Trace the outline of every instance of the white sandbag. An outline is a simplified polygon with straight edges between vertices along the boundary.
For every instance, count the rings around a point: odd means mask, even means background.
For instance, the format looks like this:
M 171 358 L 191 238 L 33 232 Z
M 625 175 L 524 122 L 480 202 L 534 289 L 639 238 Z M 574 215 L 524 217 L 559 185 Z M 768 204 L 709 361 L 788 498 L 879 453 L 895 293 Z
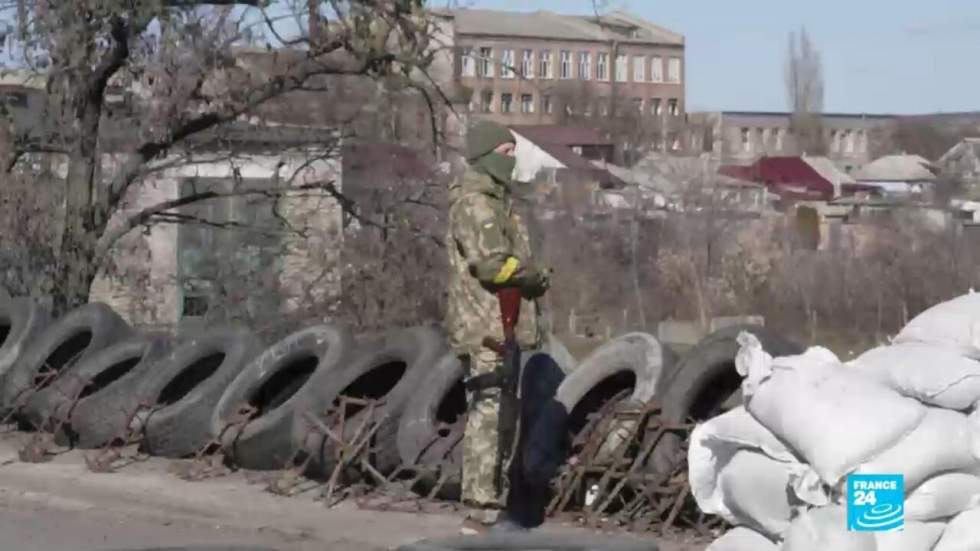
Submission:
M 925 343 L 954 348 L 961 354 L 971 358 L 980 359 L 980 293 L 974 293 L 972 289 L 969 293 L 931 307 L 913 318 L 892 341 L 897 344 L 906 343 Z
M 907 496 L 904 507 L 904 513 L 907 521 L 927 521 L 953 517 L 964 511 L 975 508 L 980 507 L 980 476 L 967 473 L 946 473 L 934 477 L 924 482 Z
M 812 509 L 795 518 L 785 535 L 781 551 L 878 551 L 873 532 L 851 532 L 847 530 L 846 506 L 835 505 L 826 507 Z
M 742 524 L 744 519 L 737 518 L 729 506 L 734 500 L 739 510 L 745 510 L 764 519 L 778 518 L 784 515 L 782 507 L 789 505 L 785 485 L 790 484 L 793 493 L 801 502 L 817 505 L 829 504 L 829 496 L 812 469 L 800 463 L 784 444 L 750 415 L 742 406 L 696 426 L 691 435 L 688 450 L 688 477 L 692 493 L 699 507 L 704 514 L 718 515 L 733 524 Z M 759 500 L 747 490 L 745 499 L 736 496 L 726 498 L 726 489 L 722 487 L 722 475 L 735 455 L 743 451 L 760 455 L 764 460 L 750 461 L 744 475 L 752 479 L 767 478 L 766 485 L 782 486 L 780 500 L 776 504 L 764 503 L 762 512 L 745 500 Z M 729 480 L 729 490 L 740 487 L 740 482 Z M 766 507 L 778 507 L 780 513 L 765 513 Z M 763 521 L 762 525 L 770 525 L 769 521 Z
M 867 375 L 903 395 L 937 407 L 965 411 L 980 399 L 980 362 L 964 356 L 954 348 L 921 343 L 907 343 L 878 347 L 870 350 L 848 363 Z
M 705 551 L 778 551 L 778 547 L 775 543 L 759 533 L 744 527 L 735 527 L 724 534 L 707 547 Z
M 803 505 L 790 494 L 792 465 L 776 461 L 760 453 L 747 450 L 739 450 L 721 471 L 719 485 L 723 502 L 734 518 L 733 524 L 746 526 L 756 530 L 770 537 L 778 539 L 789 527 L 794 508 Z
M 786 462 L 798 462 L 797 457 L 770 431 L 749 414 L 744 406 L 739 406 L 720 415 L 698 425 L 695 430 L 699 436 L 698 441 L 718 454 L 718 448 L 747 449 L 757 450 L 774 459 Z M 696 440 L 692 432 L 692 441 Z
M 943 534 L 932 551 L 980 551 L 980 509 L 975 508 L 959 514 L 948 523 Z
M 980 468 L 980 463 L 973 454 L 972 445 L 978 430 L 971 418 L 957 411 L 928 407 L 925 417 L 914 431 L 878 456 L 858 467 L 855 472 L 859 474 L 903 474 L 905 491 L 909 492 L 927 479 L 944 472 L 964 471 L 971 472 Z
M 942 535 L 946 526 L 943 522 L 922 523 L 916 522 L 905 522 L 903 530 L 891 532 L 878 532 L 874 534 L 878 551 L 931 551 Z
M 858 370 L 842 365 L 834 354 L 827 349 L 815 347 L 800 355 L 773 358 L 766 353 L 755 336 L 743 331 L 737 338 L 742 347 L 736 357 L 736 369 L 747 379 L 742 383 L 748 412 L 800 456 L 804 463 L 809 464 L 827 484 L 835 487 L 845 474 L 894 445 L 916 428 L 926 414 L 926 408 L 921 403 L 905 397 L 865 376 Z

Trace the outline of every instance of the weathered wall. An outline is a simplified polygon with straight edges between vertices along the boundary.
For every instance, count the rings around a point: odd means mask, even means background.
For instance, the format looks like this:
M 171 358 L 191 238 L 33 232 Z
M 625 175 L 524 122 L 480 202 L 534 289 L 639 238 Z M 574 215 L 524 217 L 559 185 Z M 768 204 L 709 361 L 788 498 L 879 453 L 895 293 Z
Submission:
M 101 273 L 93 285 L 91 299 L 108 303 L 135 326 L 168 327 L 181 322 L 184 291 L 179 283 L 178 225 L 158 224 L 145 231 L 134 230 L 121 239 L 115 249 L 112 271 Z M 282 301 L 279 315 L 293 314 L 314 302 L 321 305 L 340 295 L 338 263 L 341 240 L 341 210 L 339 204 L 325 192 L 303 191 L 288 195 L 280 201 L 277 210 L 291 227 L 303 231 L 286 233 L 282 241 L 284 254 L 277 261 L 278 282 L 254 289 L 255 293 L 280 293 Z M 109 224 L 115 224 L 128 215 L 148 206 L 179 197 L 180 181 L 192 178 L 233 178 L 236 174 L 243 179 L 268 179 L 271 183 L 276 173 L 287 175 L 298 174 L 293 184 L 300 185 L 329 179 L 340 189 L 339 160 L 317 161 L 300 170 L 307 158 L 302 154 L 254 156 L 236 160 L 234 165 L 223 159 L 168 170 L 132 188 L 125 199 L 125 206 Z M 113 164 L 113 159 L 106 159 L 107 167 Z

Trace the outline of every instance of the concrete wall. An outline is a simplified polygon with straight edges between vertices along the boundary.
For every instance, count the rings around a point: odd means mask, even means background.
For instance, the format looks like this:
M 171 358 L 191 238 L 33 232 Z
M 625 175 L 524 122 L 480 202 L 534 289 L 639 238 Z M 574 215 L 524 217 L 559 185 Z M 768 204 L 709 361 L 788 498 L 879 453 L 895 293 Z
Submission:
M 183 293 L 178 281 L 178 226 L 170 224 L 153 225 L 148 232 L 132 231 L 121 239 L 114 251 L 113 259 L 118 269 L 111 275 L 103 272 L 93 284 L 91 300 L 107 302 L 135 326 L 168 327 L 181 322 Z M 288 314 L 315 302 L 321 304 L 340 294 L 339 255 L 342 241 L 340 205 L 326 193 L 303 191 L 280 200 L 279 211 L 292 227 L 305 229 L 305 235 L 287 234 L 284 238 L 285 254 L 279 259 L 278 291 L 283 297 L 281 314 Z M 339 159 L 313 162 L 299 171 L 308 158 L 301 153 L 279 155 L 258 155 L 236 160 L 234 165 L 223 159 L 183 166 L 165 171 L 132 187 L 125 199 L 125 206 L 109 223 L 115 225 L 128 215 L 160 202 L 177 198 L 181 181 L 190 178 L 231 178 L 237 173 L 242 179 L 267 179 L 271 182 L 277 171 L 283 175 L 298 174 L 295 185 L 333 179 L 340 188 L 341 173 Z M 117 159 L 107 158 L 105 164 L 110 167 L 117 163 Z M 269 289 L 256 289 L 257 293 L 273 291 Z

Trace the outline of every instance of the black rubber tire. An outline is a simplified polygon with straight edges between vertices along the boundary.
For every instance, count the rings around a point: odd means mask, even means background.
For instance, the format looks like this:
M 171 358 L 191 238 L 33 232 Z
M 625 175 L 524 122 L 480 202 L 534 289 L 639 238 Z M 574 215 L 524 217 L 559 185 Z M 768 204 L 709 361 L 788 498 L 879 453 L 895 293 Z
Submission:
M 83 390 L 91 393 L 80 397 L 67 413 L 68 423 L 60 427 L 55 434 L 56 442 L 62 445 L 85 449 L 94 449 L 105 445 L 127 434 L 133 417 L 138 409 L 148 398 L 139 394 L 137 389 L 144 377 L 155 369 L 157 363 L 167 356 L 173 345 L 173 340 L 169 335 L 150 334 L 130 339 L 104 349 L 76 367 L 78 376 L 60 378 L 55 385 L 72 385 L 63 389 L 63 395 L 72 396 L 79 391 L 78 385 L 88 379 L 105 385 L 100 388 Z M 128 361 L 137 361 L 129 370 L 109 382 L 105 379 L 119 374 L 117 370 Z M 51 412 L 55 411 L 56 404 L 45 406 Z M 32 421 L 37 422 L 37 413 L 32 413 L 35 417 Z
M 534 531 L 520 532 L 490 533 L 474 536 L 461 536 L 435 540 L 425 540 L 397 547 L 397 551 L 497 551 L 508 550 L 521 551 L 525 550 L 548 551 L 658 551 L 659 547 L 655 541 L 649 538 L 640 538 L 602 534 L 573 533 L 569 534 L 559 534 Z
M 360 344 L 347 365 L 340 369 L 319 371 L 310 385 L 312 414 L 322 419 L 333 406 L 334 402 L 351 386 L 381 375 L 377 370 L 386 369 L 388 378 L 398 375 L 397 383 L 386 389 L 373 389 L 367 396 L 374 398 L 384 398 L 384 402 L 373 418 L 379 425 L 371 446 L 375 450 L 371 455 L 371 465 L 384 475 L 389 474 L 400 466 L 401 460 L 397 444 L 397 431 L 402 413 L 409 400 L 417 393 L 422 382 L 446 351 L 447 341 L 443 332 L 435 327 L 424 326 L 385 332 L 381 337 Z M 332 439 L 314 430 L 308 434 L 303 448 L 312 456 L 310 466 L 314 475 L 328 476 L 334 468 L 336 444 Z M 367 409 L 347 416 L 344 433 L 348 438 L 363 423 Z M 405 368 L 399 373 L 394 366 L 404 364 Z
M 144 450 L 152 455 L 174 458 L 184 457 L 197 453 L 211 443 L 214 437 L 211 420 L 216 405 L 227 387 L 249 362 L 259 355 L 262 349 L 261 341 L 250 331 L 243 328 L 222 328 L 205 332 L 200 337 L 187 340 L 172 350 L 168 356 L 157 363 L 156 368 L 146 375 L 136 389 L 137 395 L 149 397 L 155 407 L 146 415 L 141 415 Z
M 764 350 L 774 356 L 796 355 L 803 352 L 803 347 L 762 326 L 750 324 L 743 324 L 720 329 L 708 335 L 680 359 L 679 363 L 661 387 L 657 398 L 662 407 L 661 419 L 670 424 L 683 424 L 692 416 L 698 421 L 713 417 L 729 397 L 740 389 L 742 378 L 735 370 L 734 361 L 740 347 L 736 340 L 738 334 L 746 330 L 758 338 Z M 647 471 L 651 473 L 669 473 L 681 459 L 681 438 L 675 433 L 668 432 L 663 435 L 647 462 Z
M 90 303 L 74 309 L 50 325 L 28 347 L 13 367 L 5 374 L 0 392 L 0 403 L 5 413 L 19 409 L 25 404 L 30 395 L 41 388 L 35 388 L 35 380 L 51 357 L 55 356 L 57 375 L 74 365 L 85 360 L 104 348 L 131 337 L 135 331 L 112 308 L 102 303 Z M 90 336 L 86 343 L 85 334 Z
M 2 298 L 0 302 L 0 379 L 15 364 L 22 354 L 38 337 L 49 325 L 51 321 L 50 313 L 44 308 L 33 300 L 25 298 Z
M 331 326 L 319 325 L 293 333 L 268 348 L 243 369 L 223 394 L 216 407 L 211 421 L 213 434 L 222 435 L 222 449 L 232 462 L 243 468 L 257 470 L 274 470 L 291 466 L 305 435 L 299 432 L 302 424 L 297 422 L 297 412 L 310 411 L 309 392 L 304 392 L 317 370 L 332 370 L 348 361 L 353 349 L 353 338 L 348 330 Z M 252 405 L 259 409 L 246 425 L 237 429 L 229 426 L 241 408 Z M 262 405 L 254 406 L 259 394 L 270 388 L 278 388 L 268 400 L 271 409 L 263 411 Z
M 396 437 L 397 450 L 402 465 L 423 467 L 427 472 L 419 481 L 418 491 L 425 493 L 435 484 L 439 473 L 454 472 L 460 469 L 461 450 L 459 446 L 465 426 L 466 412 L 466 394 L 463 386 L 464 368 L 454 352 L 448 351 L 436 364 L 406 405 L 399 420 Z M 536 355 L 547 355 L 565 374 L 577 368 L 577 363 L 561 342 L 549 335 L 540 351 L 529 351 L 522 353 L 522 371 Z M 458 476 L 451 473 L 438 496 L 444 499 L 454 499 L 458 494 Z
M 415 490 L 426 495 L 435 485 L 442 474 L 448 477 L 437 497 L 445 499 L 457 499 L 459 495 L 461 460 L 461 442 L 466 420 L 466 392 L 463 386 L 464 370 L 463 364 L 453 351 L 447 351 L 427 375 L 405 407 L 399 420 L 396 435 L 396 445 L 402 465 L 420 468 L 418 483 Z
M 565 406 L 572 416 L 588 413 L 581 410 L 576 411 L 576 407 L 581 405 L 590 409 L 597 409 L 601 404 L 587 404 L 584 400 L 589 393 L 611 378 L 623 374 L 633 374 L 632 393 L 628 400 L 642 405 L 655 397 L 661 379 L 663 362 L 662 347 L 655 337 L 646 333 L 637 332 L 626 334 L 614 339 L 601 346 L 580 363 L 576 370 L 568 375 L 558 388 L 556 400 Z
M 463 386 L 464 366 L 454 352 L 447 352 L 436 364 L 419 387 L 417 392 L 406 405 L 399 421 L 396 443 L 402 463 L 406 465 L 420 464 L 423 457 L 428 450 L 434 447 L 439 447 L 439 441 L 451 436 L 447 426 L 464 422 L 466 410 L 466 394 Z M 448 406 L 445 415 L 459 414 L 456 418 L 440 419 L 440 406 Z M 456 399 L 455 407 L 444 403 L 448 399 Z
M 37 430 L 53 431 L 61 425 L 61 421 L 68 422 L 77 397 L 79 402 L 88 399 L 99 391 L 111 385 L 139 366 L 145 360 L 154 361 L 161 357 L 164 346 L 158 345 L 149 350 L 153 341 L 150 337 L 139 335 L 104 348 L 66 369 L 52 384 L 30 396 L 18 416 Z

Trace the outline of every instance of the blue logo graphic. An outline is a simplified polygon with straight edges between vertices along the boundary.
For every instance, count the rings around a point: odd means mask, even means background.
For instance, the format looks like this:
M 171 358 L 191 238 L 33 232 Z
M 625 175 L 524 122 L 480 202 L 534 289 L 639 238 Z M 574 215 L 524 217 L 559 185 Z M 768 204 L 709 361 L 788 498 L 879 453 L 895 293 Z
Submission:
M 847 507 L 848 531 L 881 532 L 899 531 L 904 528 L 904 475 L 848 475 L 847 480 Z

